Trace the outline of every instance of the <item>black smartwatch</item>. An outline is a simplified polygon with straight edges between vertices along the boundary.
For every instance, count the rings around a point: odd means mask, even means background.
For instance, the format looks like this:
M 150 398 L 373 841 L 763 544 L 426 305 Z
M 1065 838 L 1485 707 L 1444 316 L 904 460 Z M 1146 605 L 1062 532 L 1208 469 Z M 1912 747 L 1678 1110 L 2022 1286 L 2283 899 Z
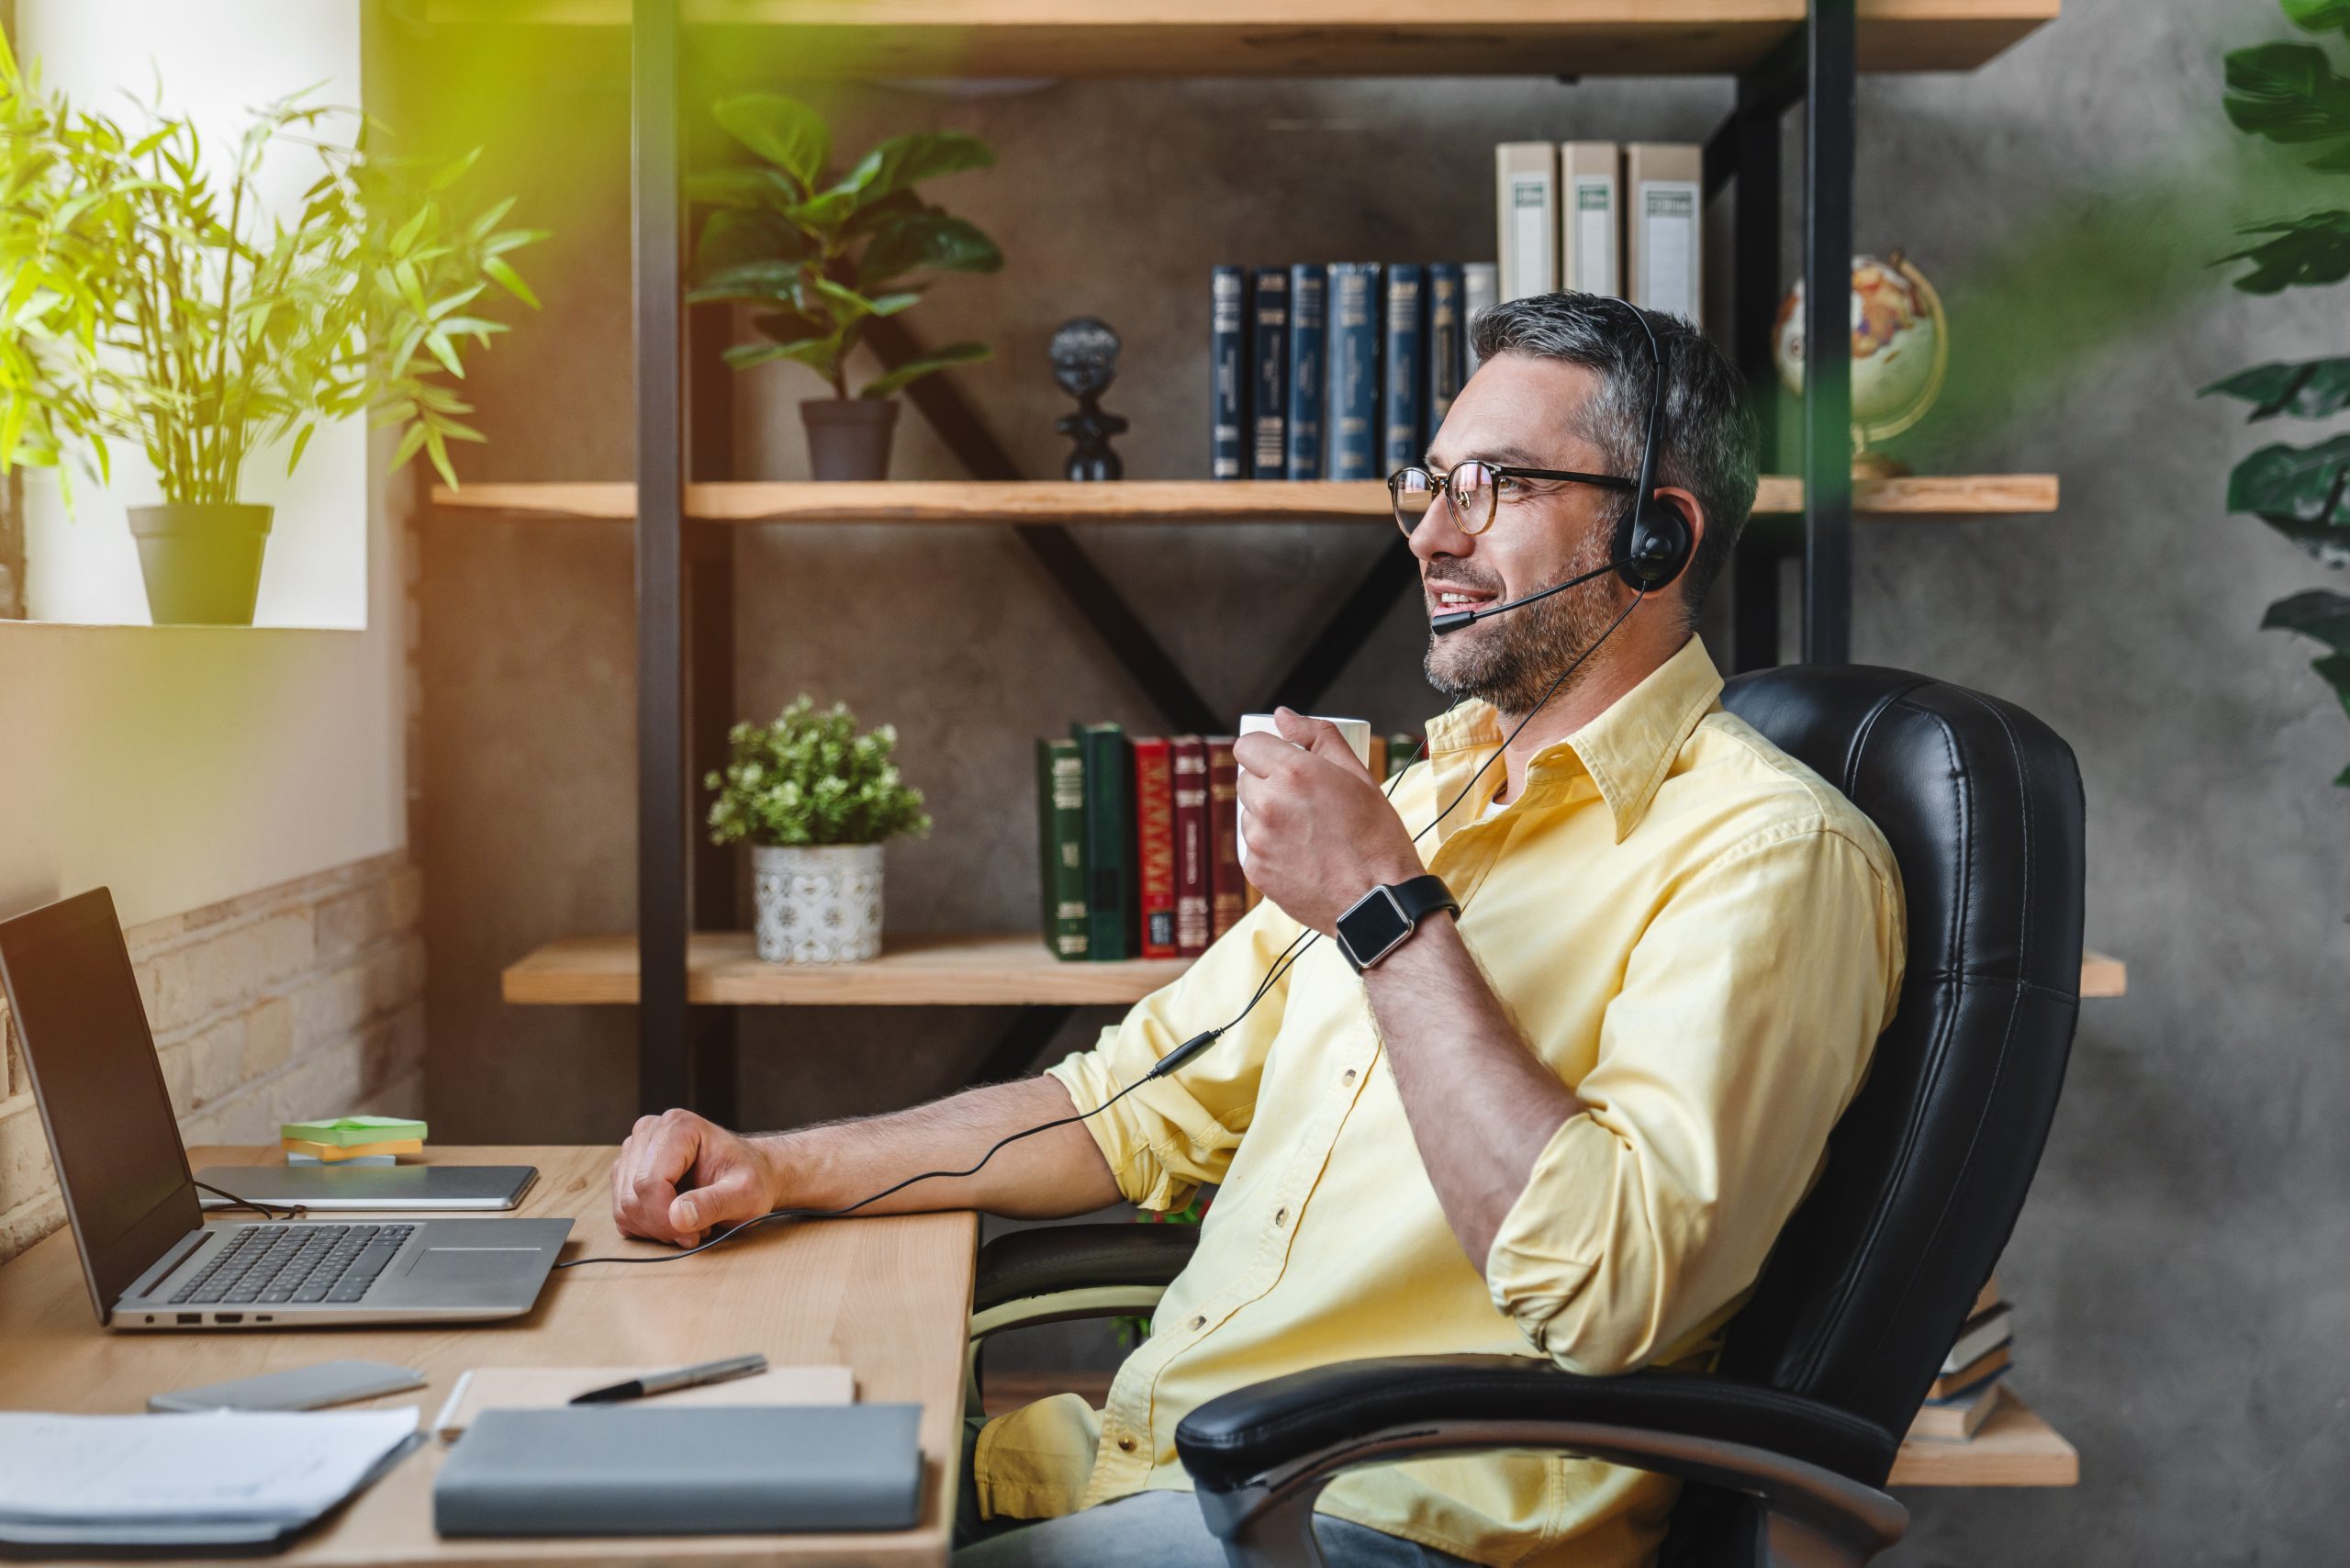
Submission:
M 1393 885 L 1375 886 L 1337 917 L 1336 927 L 1337 946 L 1358 974 L 1375 965 L 1411 936 L 1421 920 L 1438 910 L 1448 910 L 1458 915 L 1460 906 L 1440 877 L 1429 872 Z

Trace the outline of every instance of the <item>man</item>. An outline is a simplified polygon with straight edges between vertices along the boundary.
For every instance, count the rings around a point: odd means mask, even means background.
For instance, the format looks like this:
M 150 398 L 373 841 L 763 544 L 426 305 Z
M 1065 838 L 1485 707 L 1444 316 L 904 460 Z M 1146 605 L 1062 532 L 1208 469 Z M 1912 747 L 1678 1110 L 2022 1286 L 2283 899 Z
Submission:
M 862 1212 L 966 1206 L 1025 1218 L 1084 1213 L 1115 1201 L 1180 1207 L 1203 1182 L 1220 1186 L 1198 1248 L 1097 1414 L 1069 1394 L 998 1418 L 979 1435 L 969 1470 L 978 1514 L 957 1565 L 1216 1563 L 1172 1441 L 1181 1417 L 1215 1394 L 1312 1365 L 1386 1354 L 1514 1351 L 1597 1375 L 1657 1365 L 1705 1372 L 1781 1226 L 1820 1172 L 1828 1133 L 1858 1087 L 1899 984 L 1904 925 L 1897 871 L 1879 834 L 1844 798 L 1718 706 L 1719 678 L 1689 623 L 1752 504 L 1755 443 L 1735 371 L 1686 323 L 1654 315 L 1667 391 L 1654 501 L 1686 521 L 1692 564 L 1665 589 L 1641 594 L 1614 574 L 1430 641 L 1427 676 L 1460 703 L 1432 723 L 1427 756 L 1387 799 L 1331 728 L 1284 711 L 1281 733 L 1238 743 L 1250 874 L 1266 899 L 1183 976 L 1047 1075 L 875 1119 L 746 1140 L 680 1111 L 639 1122 L 614 1170 L 615 1213 L 629 1233 L 681 1243 L 771 1207 L 845 1205 L 915 1172 L 968 1164 L 1003 1136 L 1076 1113 L 1102 1113 L 1008 1147 L 974 1177 L 923 1182 Z M 1420 473 L 1395 485 L 1431 615 L 1516 598 L 1605 564 L 1639 459 L 1652 377 L 1649 336 L 1622 304 L 1561 293 L 1491 308 L 1473 327 L 1481 366 L 1453 405 Z M 1637 1564 L 1653 1554 L 1676 1482 L 1583 1459 L 1516 1454 L 1461 1456 L 1348 1473 L 1325 1493 L 1318 1525 L 1333 1564 Z M 1456 898 L 1361 974 L 1325 938 L 1248 1002 L 1306 928 L 1324 935 L 1366 891 L 1434 871 Z M 1221 1039 L 1171 1075 L 1107 1103 L 1188 1038 L 1229 1024 Z M 1617 486 L 1511 474 L 1514 466 L 1617 477 Z

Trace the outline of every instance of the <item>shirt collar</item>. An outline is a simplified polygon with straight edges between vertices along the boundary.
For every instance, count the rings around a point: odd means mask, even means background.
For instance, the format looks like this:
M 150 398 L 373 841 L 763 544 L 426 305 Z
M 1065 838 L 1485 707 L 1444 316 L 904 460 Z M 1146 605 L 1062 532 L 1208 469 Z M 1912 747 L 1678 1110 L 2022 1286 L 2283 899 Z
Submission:
M 1590 777 L 1609 811 L 1619 844 L 1639 824 L 1690 734 L 1717 703 L 1723 682 L 1700 638 L 1693 635 L 1674 654 L 1581 729 L 1536 756 L 1529 776 L 1540 779 L 1570 757 Z M 1428 725 L 1428 754 L 1439 778 L 1447 779 L 1466 770 L 1446 765 L 1447 754 L 1492 750 L 1505 740 L 1499 716 L 1488 702 L 1471 699 L 1434 719 Z M 1484 801 L 1463 801 L 1468 812 L 1452 813 L 1461 822 L 1473 821 Z M 1500 787 L 1498 768 L 1481 783 L 1485 801 Z

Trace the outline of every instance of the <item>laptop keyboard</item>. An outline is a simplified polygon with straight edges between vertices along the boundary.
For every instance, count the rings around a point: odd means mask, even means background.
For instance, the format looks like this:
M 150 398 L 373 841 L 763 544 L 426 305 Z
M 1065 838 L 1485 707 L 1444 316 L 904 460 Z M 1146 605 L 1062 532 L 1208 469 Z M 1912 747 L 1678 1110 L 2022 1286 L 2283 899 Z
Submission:
M 241 1226 L 232 1240 L 218 1249 L 206 1268 L 170 1299 L 173 1305 L 358 1303 L 416 1227 L 413 1223 L 374 1225 L 307 1224 L 295 1226 L 261 1224 Z

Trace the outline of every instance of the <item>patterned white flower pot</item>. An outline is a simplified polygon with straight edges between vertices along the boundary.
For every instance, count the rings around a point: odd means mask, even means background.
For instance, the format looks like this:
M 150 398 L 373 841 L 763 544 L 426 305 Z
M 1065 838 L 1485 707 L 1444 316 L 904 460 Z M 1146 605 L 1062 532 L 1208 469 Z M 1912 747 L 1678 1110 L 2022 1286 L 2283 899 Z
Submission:
M 874 844 L 807 846 L 755 846 L 753 851 L 756 948 L 760 960 L 783 963 L 843 963 L 873 959 L 881 952 L 883 845 Z

